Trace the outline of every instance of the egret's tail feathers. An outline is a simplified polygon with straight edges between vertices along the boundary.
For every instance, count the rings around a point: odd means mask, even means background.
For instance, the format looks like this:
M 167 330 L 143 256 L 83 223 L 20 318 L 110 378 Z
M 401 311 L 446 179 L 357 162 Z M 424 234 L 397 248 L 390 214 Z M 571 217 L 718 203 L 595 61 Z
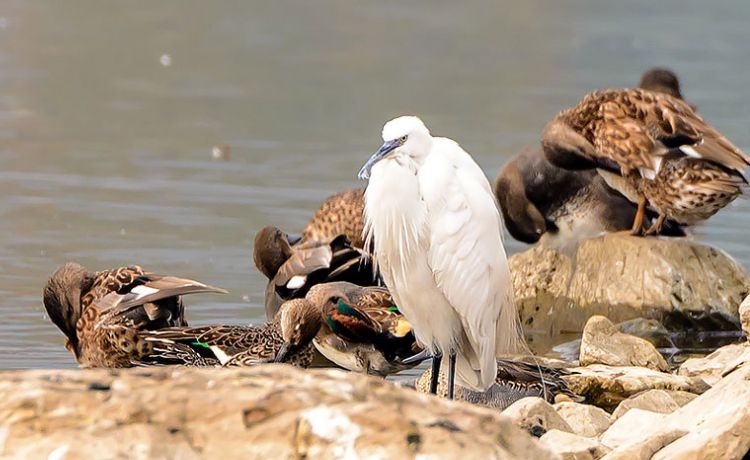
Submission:
M 511 298 L 505 303 L 510 307 L 501 309 L 496 325 L 495 347 L 494 351 L 493 360 L 498 356 L 530 353 L 528 346 L 525 341 L 523 331 L 521 325 L 518 311 L 514 300 Z
M 494 357 L 489 361 L 484 362 L 481 367 L 472 364 L 469 359 L 459 353 L 456 366 L 456 373 L 457 383 L 474 391 L 485 391 L 493 385 L 497 371 L 497 365 Z
M 485 391 L 492 386 L 495 381 L 497 370 L 497 365 L 494 351 L 492 347 L 487 347 L 480 349 L 472 344 L 470 340 L 464 336 L 457 352 L 456 374 L 458 383 L 475 391 Z

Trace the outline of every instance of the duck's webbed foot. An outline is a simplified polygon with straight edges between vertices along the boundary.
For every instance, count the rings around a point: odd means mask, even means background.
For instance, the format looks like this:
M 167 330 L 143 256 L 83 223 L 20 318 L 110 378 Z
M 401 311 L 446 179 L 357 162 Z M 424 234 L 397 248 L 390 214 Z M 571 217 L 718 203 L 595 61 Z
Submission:
M 660 214 L 656 221 L 645 231 L 645 236 L 654 235 L 658 235 L 661 233 L 663 225 L 667 217 L 663 214 Z

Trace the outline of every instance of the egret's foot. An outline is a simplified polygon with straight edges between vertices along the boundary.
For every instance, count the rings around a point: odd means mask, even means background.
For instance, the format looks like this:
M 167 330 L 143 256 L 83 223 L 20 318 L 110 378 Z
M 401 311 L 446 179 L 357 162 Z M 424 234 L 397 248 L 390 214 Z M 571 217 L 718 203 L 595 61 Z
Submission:
M 432 359 L 430 389 L 430 394 L 437 394 L 437 390 L 439 379 L 440 369 L 442 357 L 442 354 L 436 353 L 432 355 Z

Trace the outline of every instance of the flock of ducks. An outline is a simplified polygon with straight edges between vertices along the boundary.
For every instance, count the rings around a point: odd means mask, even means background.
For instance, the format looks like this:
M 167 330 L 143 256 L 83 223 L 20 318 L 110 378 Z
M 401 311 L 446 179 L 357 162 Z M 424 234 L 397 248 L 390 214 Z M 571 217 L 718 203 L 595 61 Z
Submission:
M 301 367 L 335 365 L 352 371 L 385 376 L 413 367 L 434 352 L 418 339 L 419 335 L 385 285 L 370 253 L 377 253 L 378 241 L 366 240 L 365 190 L 353 188 L 327 198 L 298 237 L 269 225 L 256 233 L 253 256 L 255 266 L 268 280 L 265 296 L 266 323 L 259 326 L 214 325 L 189 327 L 181 296 L 196 293 L 226 293 L 221 289 L 188 279 L 151 273 L 137 266 L 92 272 L 72 261 L 58 268 L 44 286 L 44 306 L 51 320 L 66 335 L 66 347 L 82 367 L 120 367 L 166 365 L 207 366 L 243 366 L 279 361 Z M 558 114 L 544 129 L 539 146 L 520 153 L 501 169 L 493 188 L 509 233 L 527 244 L 554 237 L 566 229 L 588 236 L 629 229 L 633 235 L 684 235 L 684 228 L 709 218 L 741 194 L 747 183 L 743 173 L 750 159 L 695 112 L 695 108 L 682 100 L 678 79 L 671 71 L 656 69 L 644 74 L 639 88 L 596 91 L 586 96 L 579 104 Z M 512 402 L 514 396 L 555 394 L 567 391 L 559 370 L 499 359 L 493 389 Z M 437 377 L 434 366 L 429 390 L 437 390 Z
M 667 69 L 655 68 L 644 73 L 638 89 L 607 90 L 592 93 L 576 106 L 562 112 L 545 128 L 540 145 L 522 152 L 501 168 L 494 186 L 508 230 L 515 239 L 528 243 L 570 238 L 585 239 L 602 233 L 629 230 L 639 235 L 650 222 L 644 233 L 671 236 L 685 236 L 684 226 L 695 224 L 707 219 L 738 196 L 747 182 L 742 172 L 750 162 L 746 156 L 698 115 L 694 106 L 684 101 L 677 76 Z

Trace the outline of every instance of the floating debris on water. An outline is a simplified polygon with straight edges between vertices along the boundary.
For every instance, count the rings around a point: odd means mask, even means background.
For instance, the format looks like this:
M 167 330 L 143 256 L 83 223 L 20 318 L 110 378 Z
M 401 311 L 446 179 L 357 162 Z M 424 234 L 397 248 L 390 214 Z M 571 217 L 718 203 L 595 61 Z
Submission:
M 170 55 L 166 53 L 165 53 L 160 56 L 160 62 L 163 67 L 168 67 L 172 64 L 172 59 Z
M 218 160 L 229 161 L 231 158 L 231 146 L 227 144 L 218 144 L 212 147 L 212 160 Z

